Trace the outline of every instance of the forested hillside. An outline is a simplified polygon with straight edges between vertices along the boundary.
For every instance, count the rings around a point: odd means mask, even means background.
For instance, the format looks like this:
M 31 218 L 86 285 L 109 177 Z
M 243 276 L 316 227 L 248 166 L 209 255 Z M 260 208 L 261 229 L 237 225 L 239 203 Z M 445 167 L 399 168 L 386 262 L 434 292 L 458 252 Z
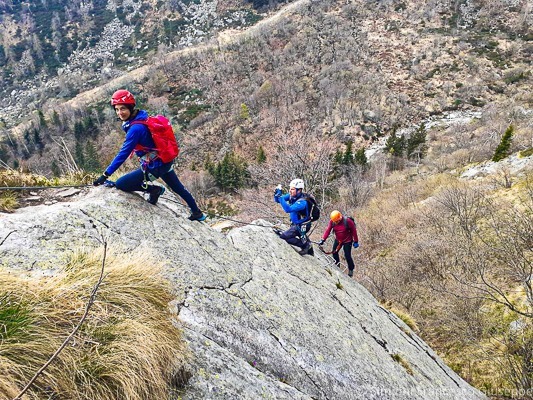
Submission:
M 0 1 L 0 63 L 2 119 L 7 126 L 11 126 L 26 115 L 27 105 L 32 110 L 40 108 L 51 98 L 67 99 L 82 91 L 104 83 L 111 79 L 148 62 L 155 53 L 194 45 L 203 41 L 214 33 L 222 29 L 246 27 L 261 18 L 248 3 L 235 1 L 182 2 L 174 1 L 94 0 L 84 1 L 41 0 L 29 2 L 15 1 Z
M 53 31 L 48 35 L 50 61 L 34 61 L 35 70 L 46 71 L 49 77 L 31 88 L 19 63 L 24 52 L 38 60 L 27 39 L 16 42 L 15 14 L 2 17 L 2 32 L 5 87 L 11 87 L 2 100 L 9 118 L 1 128 L 0 159 L 4 168 L 23 169 L 58 177 L 70 172 L 101 173 L 120 145 L 123 137 L 108 101 L 113 90 L 124 87 L 134 93 L 141 107 L 170 116 L 182 146 L 178 170 L 205 210 L 249 221 L 260 216 L 277 222 L 285 216 L 270 200 L 274 186 L 300 176 L 322 204 L 325 216 L 312 236 L 316 240 L 333 208 L 356 215 L 361 229 L 361 247 L 358 251 L 359 279 L 378 298 L 418 324 L 421 333 L 465 379 L 493 394 L 526 398 L 533 388 L 532 258 L 532 208 L 531 160 L 533 149 L 531 58 L 533 54 L 532 3 L 526 0 L 436 1 L 300 1 L 261 9 L 261 21 L 244 30 L 227 30 L 197 46 L 179 50 L 182 36 L 174 28 L 145 31 L 147 25 L 166 20 L 149 13 L 147 2 L 135 12 L 125 13 L 123 9 L 141 4 L 133 1 L 99 3 L 109 23 L 120 25 L 124 43 L 93 64 L 81 60 L 81 73 L 67 73 L 78 58 L 59 52 L 70 43 L 105 39 L 94 24 L 82 35 L 82 18 L 70 34 L 60 35 L 61 47 L 53 47 Z M 159 11 L 166 7 L 168 19 L 184 17 L 183 3 L 157 2 Z M 211 25 L 218 28 L 224 10 L 238 10 L 238 5 L 218 3 Z M 250 6 L 241 26 L 253 23 L 259 18 Z M 137 15 L 143 26 L 128 21 L 125 15 Z M 3 2 L 1 7 L 21 8 L 21 3 Z M 147 58 L 149 65 L 127 72 L 128 66 L 141 67 Z M 201 2 L 193 6 L 204 10 L 210 3 Z M 52 71 L 52 59 L 63 66 Z

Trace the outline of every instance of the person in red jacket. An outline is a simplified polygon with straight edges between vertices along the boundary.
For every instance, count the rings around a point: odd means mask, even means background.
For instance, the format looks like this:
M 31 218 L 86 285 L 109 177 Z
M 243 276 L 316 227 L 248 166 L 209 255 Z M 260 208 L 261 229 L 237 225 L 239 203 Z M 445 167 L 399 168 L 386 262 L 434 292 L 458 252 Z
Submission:
M 341 264 L 338 253 L 341 246 L 343 248 L 345 257 L 349 270 L 348 274 L 351 278 L 353 276 L 354 264 L 351 254 L 351 248 L 359 248 L 357 231 L 355 223 L 352 219 L 344 216 L 337 210 L 333 210 L 330 215 L 330 221 L 324 233 L 319 245 L 323 245 L 326 240 L 329 236 L 332 230 L 334 231 L 335 239 L 333 244 L 332 255 L 337 265 Z

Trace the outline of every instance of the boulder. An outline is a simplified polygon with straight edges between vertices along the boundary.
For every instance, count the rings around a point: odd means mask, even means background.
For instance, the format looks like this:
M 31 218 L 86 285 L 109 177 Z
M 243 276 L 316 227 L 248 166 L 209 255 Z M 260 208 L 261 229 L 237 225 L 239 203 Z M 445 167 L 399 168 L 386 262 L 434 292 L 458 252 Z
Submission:
M 182 399 L 365 399 L 446 400 L 485 399 L 484 395 L 470 386 L 447 366 L 411 329 L 392 313 L 381 306 L 364 287 L 328 265 L 326 257 L 299 256 L 292 248 L 273 233 L 268 222 L 259 220 L 224 234 L 211 228 L 208 223 L 192 222 L 187 219 L 188 211 L 166 193 L 155 207 L 136 195 L 98 186 L 68 202 L 22 208 L 11 214 L 0 214 L 0 251 L 1 267 L 22 273 L 34 269 L 49 275 L 60 269 L 65 255 L 79 247 L 99 247 L 99 237 L 105 237 L 110 246 L 120 246 L 126 252 L 139 246 L 166 262 L 165 274 L 172 283 L 175 299 L 171 305 L 177 316 L 176 326 L 182 329 L 193 356 L 190 381 L 180 395 Z

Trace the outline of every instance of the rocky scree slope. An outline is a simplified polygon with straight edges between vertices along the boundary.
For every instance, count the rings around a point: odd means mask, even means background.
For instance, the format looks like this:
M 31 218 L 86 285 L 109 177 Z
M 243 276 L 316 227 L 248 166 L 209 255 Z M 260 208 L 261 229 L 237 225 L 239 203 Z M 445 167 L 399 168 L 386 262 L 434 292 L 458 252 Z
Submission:
M 177 315 L 177 324 L 182 330 L 193 354 L 190 379 L 181 399 L 225 399 L 230 398 L 313 399 L 484 399 L 484 395 L 471 387 L 450 369 L 423 341 L 392 313 L 381 307 L 364 288 L 337 271 L 327 271 L 324 259 L 299 255 L 269 229 L 258 225 L 268 225 L 265 220 L 224 233 L 218 232 L 206 223 L 190 222 L 185 209 L 165 196 L 155 207 L 135 195 L 105 188 L 92 188 L 73 197 L 67 202 L 23 208 L 12 214 L 0 214 L 0 266 L 13 272 L 35 276 L 52 275 L 60 268 L 64 256 L 79 246 L 99 247 L 93 223 L 104 234 L 111 246 L 122 246 L 126 252 L 139 246 L 167 261 L 165 273 L 173 285 L 176 297 L 172 305 Z

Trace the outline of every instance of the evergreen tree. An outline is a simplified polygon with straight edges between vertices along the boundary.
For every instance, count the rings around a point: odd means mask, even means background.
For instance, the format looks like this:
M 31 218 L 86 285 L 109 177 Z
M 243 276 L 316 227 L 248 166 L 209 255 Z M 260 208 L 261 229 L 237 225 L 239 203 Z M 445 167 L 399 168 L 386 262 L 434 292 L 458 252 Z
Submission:
M 247 168 L 247 163 L 240 157 L 231 152 L 225 155 L 223 160 L 217 164 L 212 168 L 213 172 L 209 171 L 213 176 L 218 186 L 225 190 L 234 190 L 244 186 L 249 176 Z
M 94 119 L 90 116 L 88 116 L 83 119 L 83 129 L 87 136 L 91 138 L 95 138 L 96 137 L 98 133 L 98 129 L 94 122 Z
M 212 162 L 210 157 L 209 154 L 206 157 L 204 164 L 204 168 L 214 177 L 215 175 L 215 164 Z
M 47 127 L 47 125 L 43 112 L 40 110 L 38 110 L 39 121 L 40 127 L 45 128 Z
M 24 133 L 23 138 L 24 136 L 24 140 L 26 144 L 26 145 L 30 145 L 31 141 L 31 134 L 30 130 L 26 130 Z
M 265 163 L 267 159 L 266 154 L 262 146 L 259 146 L 256 159 L 259 164 L 261 164 Z
M 61 173 L 61 172 L 56 160 L 53 160 L 51 164 L 51 171 L 54 177 L 60 177 Z
M 250 118 L 248 106 L 246 104 L 242 103 L 240 107 L 240 112 L 239 116 L 241 120 L 246 120 Z
M 342 163 L 346 165 L 352 164 L 354 162 L 353 147 L 353 143 L 352 141 L 348 141 L 346 145 L 346 149 L 344 154 L 343 156 Z
M 83 169 L 85 164 L 85 160 L 84 149 L 82 143 L 78 140 L 76 140 L 75 149 L 75 153 L 74 157 L 77 165 L 79 168 Z
M 408 160 L 411 159 L 417 154 L 420 159 L 424 157 L 427 151 L 426 138 L 426 129 L 424 124 L 421 124 L 419 128 L 407 139 L 406 150 Z
M 384 151 L 394 156 L 402 157 L 406 146 L 405 140 L 405 136 L 402 134 L 399 138 L 395 132 L 391 133 L 386 142 Z
M 367 166 L 368 162 L 367 158 L 365 154 L 365 149 L 363 148 L 361 148 L 357 150 L 354 156 L 354 162 L 364 167 Z
M 101 169 L 100 164 L 98 160 L 98 154 L 95 146 L 93 142 L 87 141 L 85 148 L 85 163 L 83 167 L 85 171 L 92 172 L 96 172 Z
M 52 119 L 52 124 L 57 127 L 61 126 L 61 122 L 58 112 L 54 110 L 52 114 L 51 121 Z
M 35 144 L 39 152 L 39 153 L 41 157 L 45 146 L 40 135 L 39 130 L 35 129 L 34 128 L 33 135 L 33 141 Z
M 506 157 L 510 154 L 510 150 L 514 133 L 514 128 L 511 124 L 505 132 L 493 156 L 492 161 L 498 162 Z
M 84 133 L 84 129 L 83 124 L 81 121 L 77 121 L 74 125 L 74 135 L 76 140 L 78 141 L 83 138 Z
M 8 148 L 6 145 L 2 144 L 1 146 L 0 144 L 0 160 L 4 161 L 4 162 L 8 161 L 9 157 Z

